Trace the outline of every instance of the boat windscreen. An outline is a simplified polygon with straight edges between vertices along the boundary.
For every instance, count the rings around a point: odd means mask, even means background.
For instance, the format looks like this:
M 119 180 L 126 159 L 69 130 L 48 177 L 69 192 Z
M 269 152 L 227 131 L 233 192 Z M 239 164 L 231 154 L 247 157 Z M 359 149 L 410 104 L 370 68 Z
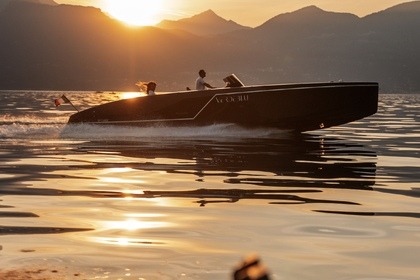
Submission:
M 226 84 L 226 87 L 243 87 L 244 85 L 235 74 L 231 74 L 223 79 L 223 80 Z

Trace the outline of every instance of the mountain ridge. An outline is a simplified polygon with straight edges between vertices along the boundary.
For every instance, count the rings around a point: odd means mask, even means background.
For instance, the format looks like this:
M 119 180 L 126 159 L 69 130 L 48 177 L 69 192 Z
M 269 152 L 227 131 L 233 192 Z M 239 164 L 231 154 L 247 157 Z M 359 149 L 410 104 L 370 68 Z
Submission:
M 2 0 L 0 3 L 0 11 L 5 7 L 11 3 L 14 2 L 25 2 L 39 4 L 55 6 L 53 5 L 59 5 L 53 0 Z
M 209 83 L 223 87 L 222 78 L 234 72 L 247 84 L 309 82 L 341 80 L 379 81 L 382 91 L 420 92 L 420 83 L 417 69 L 420 64 L 420 37 L 417 31 L 419 25 L 420 11 L 412 12 L 413 7 L 420 7 L 420 1 L 414 1 L 360 18 L 352 14 L 327 12 L 312 5 L 290 13 L 280 14 L 255 28 L 240 28 L 226 33 L 209 35 L 202 31 L 200 35 L 180 29 L 168 29 L 156 27 L 130 28 L 107 16 L 97 8 L 66 5 L 47 6 L 34 3 L 24 3 L 8 6 L 7 11 L 0 12 L 0 35 L 2 42 L 0 49 L 0 89 L 113 90 L 135 90 L 134 83 L 138 80 L 158 80 L 158 90 L 176 90 L 191 86 L 199 68 L 207 69 Z M 212 10 L 206 10 L 203 15 L 212 18 L 219 18 Z M 230 22 L 220 17 L 222 23 Z M 200 19 L 201 12 L 194 20 Z
M 227 20 L 223 18 L 216 14 L 213 10 L 209 9 L 209 10 L 203 12 L 188 18 L 184 18 L 179 20 L 166 20 L 162 21 L 155 26 L 166 29 L 177 29 L 184 30 L 191 33 L 198 35 L 215 35 L 223 33 L 228 33 L 234 31 L 251 28 L 249 27 L 243 26 L 231 20 Z

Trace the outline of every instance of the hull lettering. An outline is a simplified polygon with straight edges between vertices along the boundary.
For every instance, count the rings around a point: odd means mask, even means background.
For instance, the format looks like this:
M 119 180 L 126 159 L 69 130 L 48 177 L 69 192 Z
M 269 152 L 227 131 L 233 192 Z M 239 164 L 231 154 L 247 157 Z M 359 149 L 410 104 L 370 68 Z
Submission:
M 233 103 L 244 102 L 248 102 L 249 100 L 249 95 L 236 95 L 232 96 L 224 96 L 216 97 L 216 102 L 219 103 Z

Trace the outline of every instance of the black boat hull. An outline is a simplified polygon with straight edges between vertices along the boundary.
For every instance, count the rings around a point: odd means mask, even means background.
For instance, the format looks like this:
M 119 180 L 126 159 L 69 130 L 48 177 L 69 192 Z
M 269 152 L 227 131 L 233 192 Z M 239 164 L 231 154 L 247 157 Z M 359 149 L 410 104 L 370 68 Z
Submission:
M 314 130 L 339 125 L 354 121 L 376 113 L 378 101 L 378 83 L 354 82 L 350 83 L 325 83 L 252 86 L 211 90 L 179 92 L 121 100 L 97 106 L 72 115 L 68 123 L 83 123 L 134 126 L 202 126 L 216 124 L 234 124 L 246 127 L 268 127 L 288 130 L 303 131 Z

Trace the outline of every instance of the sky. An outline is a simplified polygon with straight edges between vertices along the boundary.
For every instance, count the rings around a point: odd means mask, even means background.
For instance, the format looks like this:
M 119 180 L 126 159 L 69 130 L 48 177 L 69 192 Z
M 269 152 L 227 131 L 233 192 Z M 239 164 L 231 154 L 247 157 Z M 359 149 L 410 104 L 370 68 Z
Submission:
M 247 26 L 255 27 L 262 24 L 269 19 L 279 14 L 290 12 L 312 5 L 315 5 L 320 8 L 327 11 L 352 13 L 360 17 L 383 10 L 401 3 L 410 2 L 410 0 L 299 0 L 54 0 L 60 4 L 68 4 L 99 7 L 105 12 L 109 13 L 115 17 L 128 22 L 130 16 L 133 25 L 137 19 L 139 25 L 152 25 L 159 22 L 164 19 L 176 20 L 192 16 L 211 9 L 223 18 L 234 21 L 240 24 Z M 139 18 L 143 18 L 143 21 L 138 21 Z

